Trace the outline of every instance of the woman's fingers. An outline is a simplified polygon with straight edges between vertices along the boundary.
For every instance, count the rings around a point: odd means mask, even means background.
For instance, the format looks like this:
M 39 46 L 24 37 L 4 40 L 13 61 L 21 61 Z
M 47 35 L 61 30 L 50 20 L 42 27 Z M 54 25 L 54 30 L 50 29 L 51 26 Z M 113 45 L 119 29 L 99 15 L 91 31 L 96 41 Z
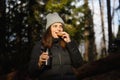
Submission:
M 45 62 L 46 62 L 48 58 L 49 58 L 48 53 L 44 52 L 40 55 L 38 63 L 39 67 L 40 66 Z
M 62 32 L 62 34 L 63 34 L 61 38 L 66 42 L 70 42 L 71 40 L 69 34 L 66 32 Z
M 48 53 L 44 52 L 43 52 L 40 57 L 40 61 L 44 62 L 49 58 Z

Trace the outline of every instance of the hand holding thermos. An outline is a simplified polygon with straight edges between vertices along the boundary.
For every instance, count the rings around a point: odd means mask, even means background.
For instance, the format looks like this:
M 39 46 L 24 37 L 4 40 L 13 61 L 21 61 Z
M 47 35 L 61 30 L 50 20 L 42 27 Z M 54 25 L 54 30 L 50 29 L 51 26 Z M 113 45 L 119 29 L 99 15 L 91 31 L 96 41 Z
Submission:
M 39 66 L 43 65 L 47 66 L 51 66 L 51 56 L 49 51 L 48 50 L 47 48 L 46 52 L 41 52 L 43 53 L 39 56 L 39 60 L 38 64 Z

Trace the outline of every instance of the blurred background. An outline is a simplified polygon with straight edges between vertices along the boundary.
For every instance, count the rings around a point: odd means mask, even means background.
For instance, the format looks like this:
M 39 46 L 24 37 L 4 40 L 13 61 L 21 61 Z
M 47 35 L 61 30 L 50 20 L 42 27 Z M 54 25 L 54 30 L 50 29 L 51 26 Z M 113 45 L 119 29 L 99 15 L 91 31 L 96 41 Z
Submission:
M 120 0 L 0 0 L 0 73 L 1 77 L 0 80 L 18 80 L 18 79 L 9 78 L 6 76 L 8 73 L 15 72 L 11 75 L 18 73 L 16 72 L 21 71 L 20 74 L 22 74 L 22 78 L 19 77 L 19 80 L 25 80 L 23 79 L 28 80 L 27 71 L 28 64 L 30 57 L 32 48 L 35 43 L 35 42 L 40 40 L 45 30 L 46 21 L 45 17 L 47 13 L 52 12 L 58 12 L 65 22 L 65 29 L 70 35 L 73 38 L 78 42 L 78 47 L 80 51 L 85 62 L 85 63 L 89 63 L 106 57 L 112 54 L 117 55 L 115 54 L 119 54 L 120 50 Z M 114 80 L 116 79 L 112 79 L 108 79 L 105 80 Z M 119 76 L 119 79 L 115 80 L 120 80 Z M 93 80 L 95 79 L 90 79 Z

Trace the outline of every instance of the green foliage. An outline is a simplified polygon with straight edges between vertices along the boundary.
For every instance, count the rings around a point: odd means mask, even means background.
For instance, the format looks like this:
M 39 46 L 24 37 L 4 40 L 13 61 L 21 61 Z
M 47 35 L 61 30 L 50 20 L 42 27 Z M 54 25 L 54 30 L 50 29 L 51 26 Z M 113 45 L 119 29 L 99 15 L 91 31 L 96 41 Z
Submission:
M 46 11 L 51 12 L 56 12 L 54 11 L 59 12 L 63 9 L 64 9 L 64 8 L 68 3 L 69 2 L 71 1 L 69 0 L 58 0 L 60 1 L 56 0 L 49 0 L 46 4 Z
M 65 28 L 65 32 L 66 30 L 70 35 L 71 37 L 75 36 L 76 28 L 69 24 L 66 24 L 64 30 Z

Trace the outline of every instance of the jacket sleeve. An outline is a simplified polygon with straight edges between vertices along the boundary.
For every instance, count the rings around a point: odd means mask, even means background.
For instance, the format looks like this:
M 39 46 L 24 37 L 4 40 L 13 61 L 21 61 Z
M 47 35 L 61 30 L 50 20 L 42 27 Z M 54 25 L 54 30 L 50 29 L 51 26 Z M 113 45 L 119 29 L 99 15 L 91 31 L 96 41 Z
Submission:
M 74 68 L 78 68 L 78 67 L 82 66 L 83 62 L 83 59 L 79 50 L 78 49 L 76 42 L 72 40 L 71 42 L 67 43 L 67 45 L 66 45 L 69 52 L 70 57 L 71 59 L 72 65 Z
M 34 77 L 38 75 L 39 74 L 41 69 L 39 68 L 38 63 L 39 57 L 42 52 L 41 47 L 41 46 L 40 42 L 37 42 L 33 47 L 31 55 L 30 60 L 28 67 L 28 71 L 30 76 Z

